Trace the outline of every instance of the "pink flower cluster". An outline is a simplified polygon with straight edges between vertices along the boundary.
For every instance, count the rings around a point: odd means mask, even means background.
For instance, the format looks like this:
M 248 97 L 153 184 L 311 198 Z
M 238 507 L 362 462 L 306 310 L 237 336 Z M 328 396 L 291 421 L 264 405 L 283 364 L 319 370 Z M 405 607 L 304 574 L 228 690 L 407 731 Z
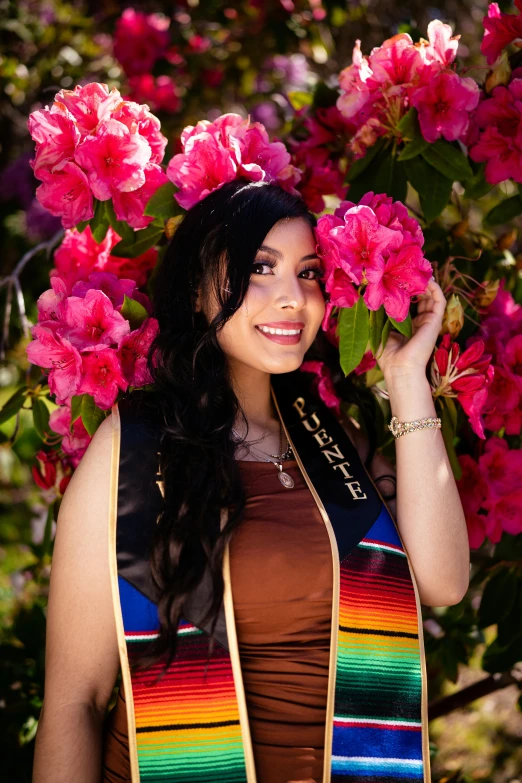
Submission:
M 119 61 L 127 75 L 147 74 L 151 72 L 157 60 L 165 54 L 170 42 L 169 28 L 170 22 L 168 17 L 155 13 L 147 15 L 127 7 L 117 21 L 115 30 L 113 47 L 114 55 Z
M 302 176 L 297 188 L 311 212 L 320 213 L 325 208 L 324 195 L 335 195 L 341 200 L 345 197 L 347 188 L 343 185 L 344 173 L 339 164 L 339 149 L 344 150 L 344 144 L 348 142 L 348 135 L 353 129 L 353 124 L 345 120 L 336 107 L 332 106 L 327 108 L 318 108 L 313 116 L 305 118 L 303 125 L 309 135 L 305 141 L 290 140 L 290 145 L 293 153 L 292 162 L 300 169 Z
M 493 303 L 487 308 L 487 312 L 482 318 L 478 332 L 468 342 L 482 340 L 488 353 L 492 354 L 495 371 L 493 381 L 489 386 L 486 404 L 487 412 L 484 417 L 484 425 L 488 430 L 497 431 L 504 428 L 507 435 L 519 435 L 522 429 L 522 306 L 515 303 L 511 294 L 505 290 L 501 280 L 501 286 Z
M 432 266 L 422 253 L 424 238 L 418 222 L 409 216 L 405 205 L 383 194 L 369 192 L 356 204 L 349 201 L 343 201 L 333 215 L 326 215 L 320 218 L 316 230 L 318 252 L 325 261 L 325 287 L 330 296 L 323 322 L 323 330 L 328 328 L 333 307 L 352 307 L 358 300 L 359 292 L 356 286 L 366 285 L 363 298 L 369 310 L 378 310 L 383 304 L 387 314 L 398 321 L 404 320 L 408 314 L 412 296 L 423 293 L 432 274 Z
M 149 73 L 144 74 L 138 74 L 130 77 L 128 82 L 130 93 L 126 99 L 141 103 L 147 104 L 154 111 L 161 111 L 172 113 L 178 112 L 181 106 L 181 101 L 175 83 L 171 77 L 165 74 L 155 77 Z
M 472 342 L 461 354 L 459 345 L 451 340 L 450 333 L 445 333 L 435 353 L 431 365 L 431 384 L 433 396 L 456 397 L 469 418 L 472 429 L 481 438 L 485 438 L 483 426 L 482 415 L 487 402 L 489 388 L 493 381 L 495 372 L 491 362 L 492 356 L 484 353 L 484 343 L 480 338 Z
M 498 4 L 496 2 L 489 5 L 487 14 L 483 19 L 483 23 L 485 30 L 484 36 L 481 45 L 481 52 L 486 56 L 488 64 L 492 64 L 497 60 L 503 49 L 513 42 L 522 40 L 522 15 L 506 14 L 501 12 Z M 522 13 L 522 0 L 514 0 L 514 4 L 518 11 Z
M 179 189 L 174 196 L 180 205 L 187 209 L 224 184 L 240 177 L 255 181 L 275 182 L 291 192 L 295 192 L 295 186 L 300 178 L 300 173 L 290 162 L 290 155 L 282 142 L 270 142 L 266 129 L 259 123 L 253 123 L 237 114 L 229 113 L 221 116 L 213 122 L 202 120 L 195 126 L 187 126 L 181 134 L 182 152 L 173 156 L 167 167 L 167 176 Z
M 94 198 L 104 201 L 112 198 L 116 217 L 136 229 L 146 227 L 153 218 L 143 216 L 145 204 L 158 188 L 167 181 L 161 165 L 167 140 L 161 132 L 159 120 L 149 111 L 148 106 L 122 100 L 118 89 L 109 90 L 105 84 L 91 83 L 73 90 L 59 91 L 52 106 L 31 113 L 27 125 L 36 144 L 36 157 L 31 163 L 35 175 L 42 183 L 35 192 L 39 201 L 51 214 L 61 217 L 64 228 L 71 228 L 83 221 L 90 220 L 94 214 Z
M 460 35 L 453 36 L 450 26 L 434 19 L 428 26 L 428 40 L 417 43 L 406 33 L 397 34 L 372 50 L 369 57 L 363 56 L 358 39 L 354 48 L 352 64 L 340 72 L 339 83 L 343 92 L 336 103 L 343 116 L 355 124 L 356 132 L 351 144 L 353 153 L 359 157 L 381 137 L 395 135 L 397 123 L 411 106 L 417 107 L 421 131 L 426 141 L 433 143 L 442 136 L 448 140 L 457 140 L 467 131 L 470 113 L 479 101 L 479 88 L 472 78 L 459 76 L 450 66 L 456 57 Z
M 334 410 L 338 417 L 341 413 L 340 406 L 341 401 L 335 390 L 329 367 L 323 361 L 306 361 L 301 364 L 300 371 L 314 374 L 313 386 L 326 406 Z
M 458 456 L 462 471 L 462 477 L 457 483 L 466 518 L 470 546 L 474 549 L 480 547 L 486 537 L 493 543 L 499 543 L 503 532 L 516 535 L 522 532 L 522 449 L 510 449 L 505 439 L 493 437 L 486 442 L 483 454 L 478 458 L 478 462 L 468 455 Z
M 474 114 L 466 140 L 470 157 L 477 162 L 485 162 L 485 179 L 492 184 L 497 184 L 509 178 L 522 183 L 522 66 L 513 71 L 509 84 L 494 87 L 489 98 L 486 94 Z

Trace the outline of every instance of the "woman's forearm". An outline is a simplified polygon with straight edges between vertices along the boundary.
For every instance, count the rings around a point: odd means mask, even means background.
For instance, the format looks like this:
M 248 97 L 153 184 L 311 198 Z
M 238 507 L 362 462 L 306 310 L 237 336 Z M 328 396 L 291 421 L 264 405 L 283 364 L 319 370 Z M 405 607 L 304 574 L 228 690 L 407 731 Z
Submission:
M 36 739 L 33 773 L 33 783 L 100 783 L 101 773 L 102 724 L 103 716 L 92 707 L 86 704 L 68 704 L 50 708 L 46 712 L 44 704 L 40 718 Z
M 452 605 L 462 599 L 469 583 L 469 546 L 464 513 L 440 428 L 423 428 L 396 439 L 397 492 L 397 523 L 413 566 L 422 603 L 434 606 Z M 425 377 L 404 375 L 386 378 L 392 413 L 403 422 L 437 415 L 429 383 Z

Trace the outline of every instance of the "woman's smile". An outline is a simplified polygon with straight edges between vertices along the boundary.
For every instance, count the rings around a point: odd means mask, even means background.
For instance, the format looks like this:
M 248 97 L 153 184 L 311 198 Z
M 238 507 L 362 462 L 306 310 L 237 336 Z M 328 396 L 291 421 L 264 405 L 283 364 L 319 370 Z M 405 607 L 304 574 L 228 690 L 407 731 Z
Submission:
M 259 324 L 254 327 L 267 338 L 280 344 L 287 345 L 294 345 L 300 342 L 304 326 L 303 322 L 282 321 L 265 324 Z

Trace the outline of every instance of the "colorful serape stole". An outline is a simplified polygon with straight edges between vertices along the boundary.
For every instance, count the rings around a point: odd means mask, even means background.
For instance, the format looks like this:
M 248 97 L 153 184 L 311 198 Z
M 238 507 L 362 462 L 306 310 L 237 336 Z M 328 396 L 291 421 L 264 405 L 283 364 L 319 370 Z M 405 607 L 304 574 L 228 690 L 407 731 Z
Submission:
M 394 781 L 417 783 L 423 779 L 421 695 L 422 683 L 421 660 L 416 599 L 407 559 L 391 516 L 383 503 L 381 514 L 357 547 L 341 561 L 340 604 L 332 760 L 332 782 L 387 783 Z
M 144 783 L 163 783 L 174 780 L 178 783 L 215 782 L 246 783 L 244 752 L 230 656 L 227 650 L 217 642 L 207 664 L 208 635 L 194 625 L 182 620 L 178 628 L 178 647 L 175 658 L 164 677 L 156 682 L 161 667 L 157 665 L 144 670 L 133 670 L 132 664 L 142 646 L 156 637 L 159 625 L 156 605 L 119 575 L 118 581 L 124 628 L 131 673 L 140 781 Z

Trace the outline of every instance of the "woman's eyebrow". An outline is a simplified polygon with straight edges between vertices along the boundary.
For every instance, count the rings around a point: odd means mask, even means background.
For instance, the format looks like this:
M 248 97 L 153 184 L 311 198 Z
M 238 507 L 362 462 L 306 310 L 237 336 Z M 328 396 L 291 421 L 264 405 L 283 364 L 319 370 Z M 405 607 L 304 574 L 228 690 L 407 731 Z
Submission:
M 266 245 L 262 245 L 259 247 L 259 251 L 263 251 L 273 255 L 274 256 L 279 259 L 283 259 L 283 254 L 279 251 Z M 319 257 L 317 253 L 314 253 L 303 256 L 299 261 L 305 261 L 314 259 Z

